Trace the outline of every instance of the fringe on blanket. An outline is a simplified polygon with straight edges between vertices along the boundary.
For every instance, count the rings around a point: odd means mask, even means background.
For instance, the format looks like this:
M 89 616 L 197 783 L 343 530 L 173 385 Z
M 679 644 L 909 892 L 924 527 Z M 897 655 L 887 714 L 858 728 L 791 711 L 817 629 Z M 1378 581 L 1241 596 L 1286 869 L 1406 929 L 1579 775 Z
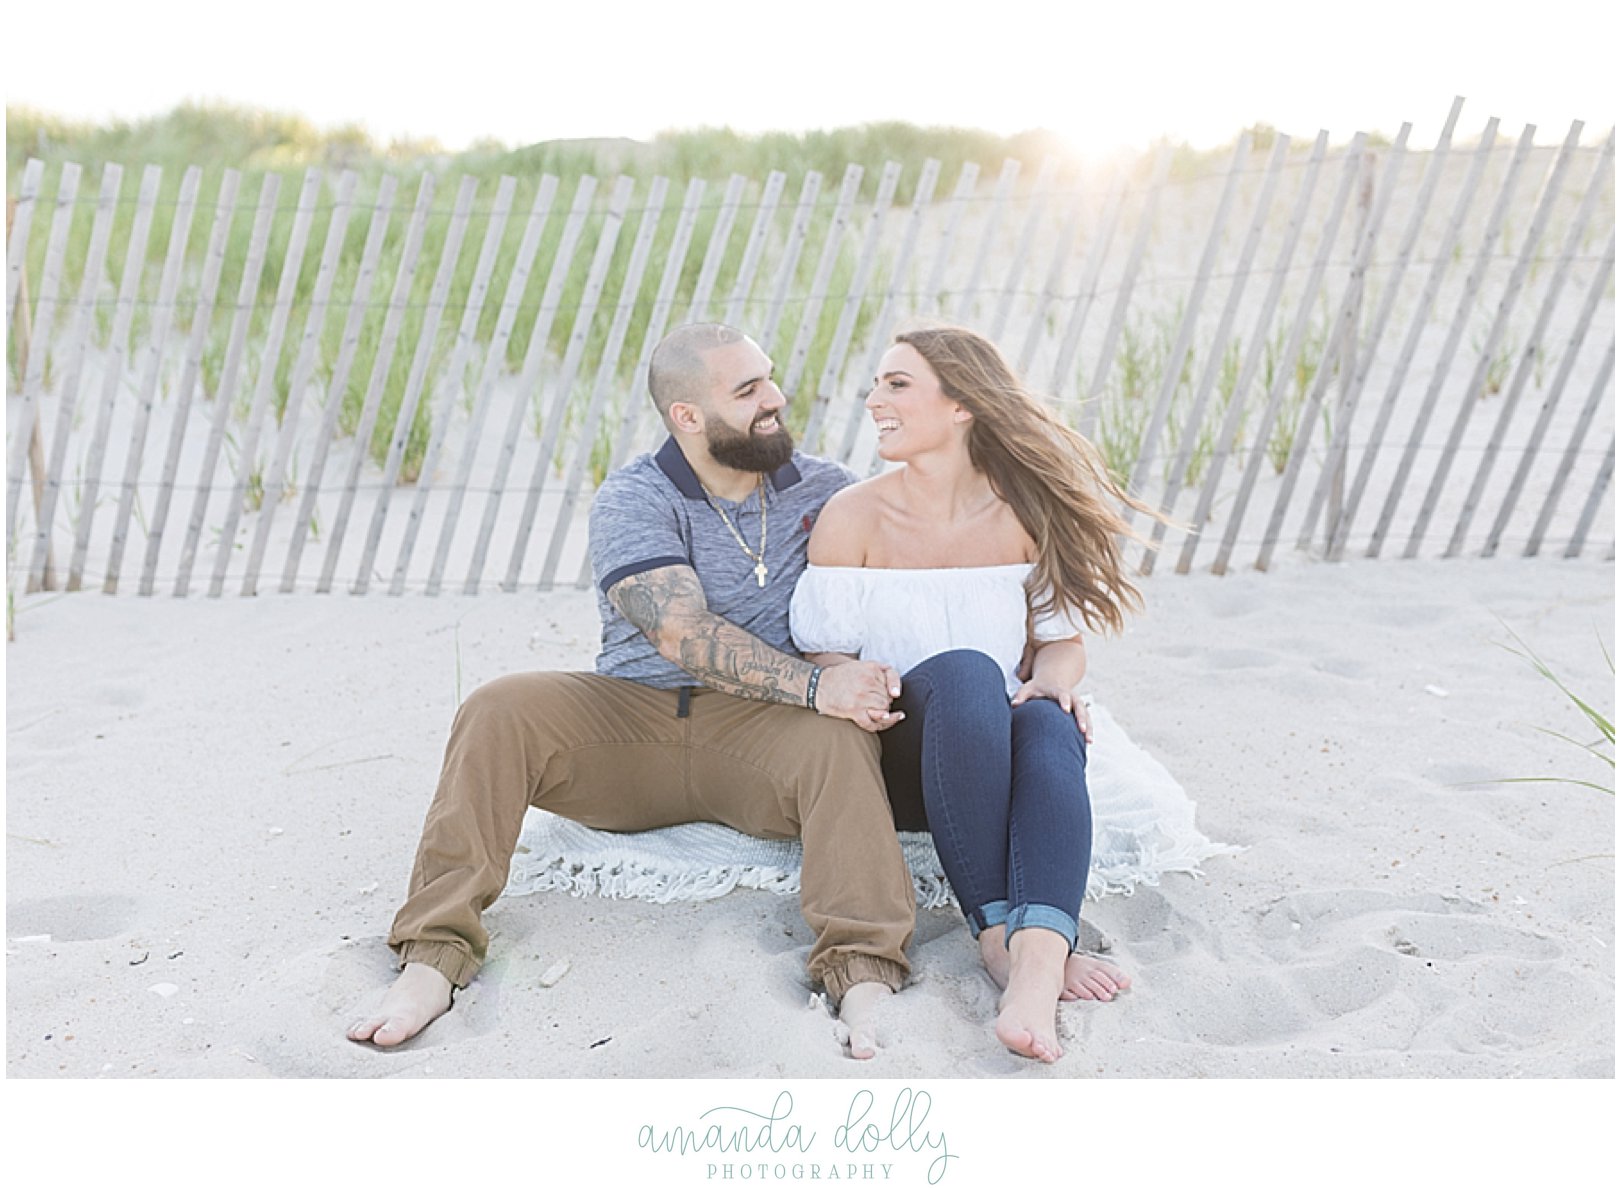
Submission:
M 750 839 L 717 826 L 697 824 L 631 836 L 607 835 L 534 811 L 515 857 L 505 894 L 510 896 L 542 891 L 562 891 L 577 897 L 596 896 L 661 903 L 719 898 L 737 888 L 757 889 L 783 895 L 799 894 L 801 844 Z M 899 834 L 920 908 L 933 908 L 956 904 L 928 834 Z M 717 837 L 735 839 L 732 850 L 777 852 L 747 861 L 682 867 L 677 859 L 645 859 L 626 853 L 592 854 L 593 850 L 621 851 L 645 846 L 651 834 L 678 850 L 700 852 Z M 638 842 L 625 846 L 633 836 Z
M 512 896 L 544 891 L 561 891 L 577 897 L 597 896 L 614 899 L 638 899 L 654 903 L 720 898 L 737 888 L 757 889 L 783 895 L 795 895 L 800 891 L 799 843 L 754 843 L 793 852 L 789 862 L 753 861 L 681 868 L 671 863 L 647 862 L 626 854 L 590 855 L 590 841 L 568 836 L 576 833 L 613 838 L 554 818 L 526 831 L 526 842 L 515 856 L 505 895 Z M 1206 858 L 1241 853 L 1241 847 L 1219 844 L 1196 835 L 1170 847 L 1144 845 L 1141 838 L 1123 839 L 1127 846 L 1095 850 L 1088 880 L 1087 899 L 1096 900 L 1111 894 L 1130 895 L 1140 886 L 1158 886 L 1163 875 L 1175 872 L 1201 877 L 1200 865 Z M 900 834 L 920 909 L 957 906 L 928 834 Z M 672 831 L 690 830 L 694 827 L 671 827 Z

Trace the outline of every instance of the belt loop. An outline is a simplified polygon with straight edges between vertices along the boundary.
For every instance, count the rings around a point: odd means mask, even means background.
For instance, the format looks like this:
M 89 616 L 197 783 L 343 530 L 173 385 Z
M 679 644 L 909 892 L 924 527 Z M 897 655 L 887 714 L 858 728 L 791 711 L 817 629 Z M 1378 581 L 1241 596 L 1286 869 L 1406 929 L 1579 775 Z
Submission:
M 678 689 L 678 701 L 676 717 L 682 719 L 689 717 L 691 687 L 683 686 Z

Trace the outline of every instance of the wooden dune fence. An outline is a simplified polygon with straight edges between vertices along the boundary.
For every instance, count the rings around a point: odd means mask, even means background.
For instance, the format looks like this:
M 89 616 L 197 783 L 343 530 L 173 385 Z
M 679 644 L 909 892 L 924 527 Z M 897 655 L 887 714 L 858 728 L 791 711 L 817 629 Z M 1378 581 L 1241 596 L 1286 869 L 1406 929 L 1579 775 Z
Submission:
M 644 392 L 648 356 L 662 333 L 685 320 L 719 319 L 747 329 L 775 358 L 801 442 L 869 474 L 880 466 L 861 400 L 894 329 L 919 320 L 955 320 L 985 332 L 1168 524 L 1138 517 L 1140 570 L 1270 566 L 1282 546 L 1326 556 L 1613 555 L 1614 135 L 1598 144 L 1575 122 L 1556 147 L 1487 123 L 1465 139 L 1457 101 L 1435 145 L 1411 146 L 1405 124 L 1390 143 L 1242 139 L 1225 163 L 1187 166 L 1169 150 L 1096 175 L 1048 160 L 1032 180 L 1011 160 L 991 179 L 970 165 L 950 180 L 932 160 L 911 178 L 895 163 L 842 175 L 696 181 L 374 176 L 183 173 L 28 162 L 15 185 L 7 248 L 8 388 L 7 536 L 13 591 L 90 587 L 143 594 L 543 588 L 587 581 L 582 512 L 602 475 L 662 436 Z

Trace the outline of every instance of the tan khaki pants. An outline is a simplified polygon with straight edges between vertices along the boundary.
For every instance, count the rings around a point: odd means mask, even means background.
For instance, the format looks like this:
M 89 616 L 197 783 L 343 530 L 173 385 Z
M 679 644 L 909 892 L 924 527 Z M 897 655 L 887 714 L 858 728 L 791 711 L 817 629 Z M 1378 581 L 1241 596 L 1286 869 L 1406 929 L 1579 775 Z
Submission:
M 487 957 L 488 937 L 479 915 L 501 895 L 527 807 L 536 806 L 600 830 L 635 831 L 694 821 L 716 821 L 759 838 L 803 838 L 802 913 L 817 937 L 807 966 L 836 1003 L 853 983 L 878 980 L 897 990 L 909 969 L 904 953 L 915 923 L 915 900 L 881 778 L 879 739 L 850 724 L 795 707 L 744 700 L 711 690 L 692 690 L 688 715 L 678 718 L 678 693 L 587 673 L 534 672 L 507 676 L 477 689 L 457 711 L 438 787 L 427 816 L 405 903 L 396 916 L 389 940 L 404 962 L 428 964 L 464 987 Z

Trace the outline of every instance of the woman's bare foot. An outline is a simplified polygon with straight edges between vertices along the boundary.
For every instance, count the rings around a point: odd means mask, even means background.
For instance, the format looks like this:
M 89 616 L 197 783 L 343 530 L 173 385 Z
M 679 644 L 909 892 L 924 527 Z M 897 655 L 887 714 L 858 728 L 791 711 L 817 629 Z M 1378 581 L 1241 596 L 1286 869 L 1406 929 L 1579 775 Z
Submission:
M 1065 987 L 1059 999 L 1066 1002 L 1080 1000 L 1111 1002 L 1115 994 L 1131 988 L 1130 977 L 1113 965 L 1086 954 L 1070 953 L 1065 966 Z M 999 989 L 1006 990 L 1011 962 L 1005 943 L 1005 927 L 1000 925 L 981 931 L 979 945 L 982 961 L 988 974 Z
M 1069 944 L 1063 936 L 1051 930 L 1033 927 L 1018 931 L 1011 940 L 1008 984 L 1002 995 L 995 1030 L 998 1039 L 1014 1053 L 1049 1063 L 1056 1061 L 1064 1054 L 1056 1035 L 1056 1014 L 1059 998 L 1064 988 L 1065 964 Z
M 876 1055 L 876 1018 L 883 1004 L 893 997 L 893 992 L 886 984 L 869 981 L 857 983 L 847 989 L 839 1005 L 840 1033 L 844 1034 L 852 1057 L 859 1060 L 870 1059 Z
M 1066 962 L 1065 971 L 1065 990 L 1061 997 L 1065 1001 L 1080 1000 L 1111 1001 L 1117 993 L 1131 988 L 1131 980 L 1127 974 L 1110 964 L 1089 955 L 1071 952 Z
M 346 1035 L 353 1041 L 369 1041 L 381 1047 L 396 1046 L 411 1038 L 451 1007 L 453 987 L 449 980 L 435 968 L 419 963 L 408 963 L 399 977 L 386 994 L 377 1012 L 351 1025 Z

